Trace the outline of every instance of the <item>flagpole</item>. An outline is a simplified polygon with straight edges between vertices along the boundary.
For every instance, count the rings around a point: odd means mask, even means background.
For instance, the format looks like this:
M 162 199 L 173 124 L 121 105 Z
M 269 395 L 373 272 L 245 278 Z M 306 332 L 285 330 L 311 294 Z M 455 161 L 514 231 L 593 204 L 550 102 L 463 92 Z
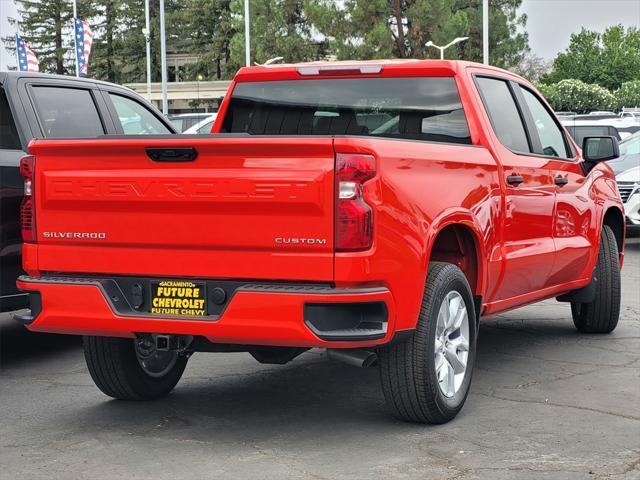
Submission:
M 75 47 L 74 50 L 75 66 L 76 78 L 80 76 L 79 66 L 78 59 L 78 47 L 76 29 L 77 8 L 77 4 L 76 0 L 73 0 L 73 9 L 72 30 L 74 39 L 74 43 Z
M 162 94 L 162 111 L 165 116 L 168 114 L 167 81 L 166 49 L 165 28 L 165 23 L 164 0 L 160 0 L 160 28 L 161 50 L 161 72 Z
M 244 0 L 244 4 L 245 36 L 245 60 L 246 66 L 251 66 L 250 38 L 250 25 L 249 4 L 249 0 Z
M 16 71 L 21 71 L 20 67 L 20 63 L 18 45 L 18 39 L 20 36 L 18 31 L 16 34 Z

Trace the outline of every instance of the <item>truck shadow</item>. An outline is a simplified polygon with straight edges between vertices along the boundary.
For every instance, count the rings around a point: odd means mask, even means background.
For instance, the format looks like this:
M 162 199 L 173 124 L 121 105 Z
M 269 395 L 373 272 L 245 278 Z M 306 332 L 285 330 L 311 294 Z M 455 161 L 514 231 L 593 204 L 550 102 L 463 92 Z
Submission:
M 393 433 L 414 431 L 425 426 L 397 421 L 387 413 L 379 383 L 377 368 L 360 369 L 329 361 L 323 353 L 312 351 L 284 366 L 251 365 L 246 357 L 235 354 L 238 360 L 225 361 L 229 366 L 229 372 L 220 374 L 220 366 L 213 367 L 215 360 L 203 360 L 192 369 L 188 367 L 185 377 L 172 394 L 161 400 L 145 403 L 106 400 L 92 405 L 83 412 L 76 412 L 74 422 L 88 422 L 93 429 L 98 425 L 107 425 L 111 428 L 122 429 L 143 437 L 166 437 L 177 441 L 228 442 L 260 441 L 269 438 L 303 438 L 302 431 L 312 431 L 316 440 L 329 440 L 337 435 L 348 443 L 362 440 L 362 430 Z M 549 374 L 530 360 L 538 355 L 543 357 L 556 348 L 558 343 L 574 344 L 578 350 L 581 337 L 570 322 L 548 322 L 533 328 L 517 320 L 493 321 L 480 329 L 478 368 L 475 374 L 471 397 L 454 423 L 467 416 L 480 415 L 489 401 L 473 395 L 473 391 L 484 392 L 503 386 L 505 378 L 496 372 L 508 362 L 508 369 L 517 372 L 517 378 Z M 500 350 L 507 341 L 510 350 L 523 354 L 507 358 Z M 205 368 L 204 362 L 212 366 L 210 371 Z M 433 426 L 435 430 L 448 427 Z
M 35 362 L 44 360 L 50 356 L 69 349 L 77 348 L 81 343 L 80 337 L 65 335 L 34 333 L 29 331 L 21 324 L 14 320 L 11 313 L 0 313 L 0 369 L 25 362 Z

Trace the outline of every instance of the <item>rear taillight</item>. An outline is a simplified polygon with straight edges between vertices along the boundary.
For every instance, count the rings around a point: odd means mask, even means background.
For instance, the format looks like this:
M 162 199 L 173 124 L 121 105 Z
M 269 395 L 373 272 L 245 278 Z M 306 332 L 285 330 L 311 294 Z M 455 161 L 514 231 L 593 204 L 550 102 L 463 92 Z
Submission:
M 34 195 L 35 191 L 34 175 L 35 167 L 35 157 L 30 155 L 22 157 L 20 164 L 20 171 L 24 179 L 24 195 L 21 207 L 21 229 L 22 237 L 24 242 L 34 243 L 36 240 L 35 203 Z
M 376 161 L 373 156 L 364 154 L 338 154 L 336 157 L 336 251 L 358 251 L 370 249 L 373 242 L 373 209 L 365 202 L 362 191 L 364 183 L 376 176 Z

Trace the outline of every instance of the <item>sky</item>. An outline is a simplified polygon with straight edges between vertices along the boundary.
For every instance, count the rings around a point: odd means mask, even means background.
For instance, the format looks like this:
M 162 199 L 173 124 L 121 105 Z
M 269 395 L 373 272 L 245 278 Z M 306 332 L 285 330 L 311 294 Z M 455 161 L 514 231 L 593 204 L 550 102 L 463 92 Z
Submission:
M 608 26 L 620 23 L 626 26 L 640 26 L 640 0 L 523 0 L 520 12 L 528 15 L 527 30 L 529 34 L 529 43 L 533 53 L 551 61 L 557 54 L 568 47 L 571 33 L 577 32 L 583 27 L 592 30 L 602 31 Z M 7 18 L 15 15 L 16 8 L 13 0 L 0 0 L 0 37 L 14 34 L 13 30 L 8 23 Z M 8 65 L 15 66 L 15 59 L 0 44 L 0 70 L 5 70 Z
M 579 32 L 582 27 L 597 31 L 603 31 L 609 26 L 621 23 L 626 27 L 635 26 L 640 28 L 640 0 L 523 0 L 519 13 L 526 13 L 528 17 L 526 29 L 529 34 L 529 44 L 533 53 L 548 60 L 555 58 L 556 54 L 568 48 L 571 33 Z

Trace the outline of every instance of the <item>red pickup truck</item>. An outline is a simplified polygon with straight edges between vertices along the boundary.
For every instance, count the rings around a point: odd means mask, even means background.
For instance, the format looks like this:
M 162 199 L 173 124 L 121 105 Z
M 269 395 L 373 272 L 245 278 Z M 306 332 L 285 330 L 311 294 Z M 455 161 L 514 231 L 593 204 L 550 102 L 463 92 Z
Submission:
M 26 196 L 22 208 L 24 275 L 17 284 L 31 295 L 31 312 L 19 318 L 33 331 L 84 335 L 85 358 L 95 383 L 106 394 L 119 399 L 151 399 L 172 391 L 193 352 L 247 351 L 262 363 L 286 363 L 309 348 L 327 348 L 330 357 L 365 367 L 378 362 L 384 396 L 393 415 L 409 421 L 441 423 L 452 419 L 462 407 L 470 387 L 480 318 L 553 297 L 570 303 L 575 326 L 582 332 L 611 332 L 618 322 L 624 235 L 623 210 L 612 171 L 603 161 L 617 156 L 617 142 L 610 137 L 587 137 L 581 153 L 537 91 L 522 78 L 499 69 L 465 62 L 406 60 L 264 66 L 241 69 L 231 85 L 210 136 L 33 140 L 22 163 Z

